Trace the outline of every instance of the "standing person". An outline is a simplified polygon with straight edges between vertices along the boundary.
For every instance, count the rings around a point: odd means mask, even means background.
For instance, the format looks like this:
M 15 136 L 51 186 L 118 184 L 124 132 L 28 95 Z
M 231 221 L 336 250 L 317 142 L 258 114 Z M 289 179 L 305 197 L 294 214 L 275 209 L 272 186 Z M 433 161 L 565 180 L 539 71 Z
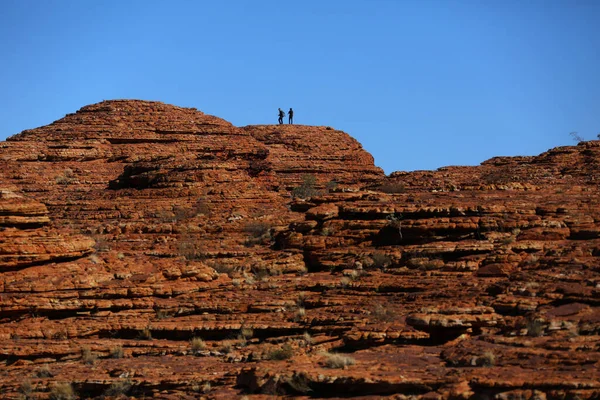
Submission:
M 293 115 L 294 113 L 292 108 L 290 106 L 290 108 L 288 112 L 288 122 L 289 124 L 293 124 Z
M 283 119 L 285 115 L 285 112 L 279 108 L 278 115 L 279 116 L 278 120 L 279 124 L 283 124 Z

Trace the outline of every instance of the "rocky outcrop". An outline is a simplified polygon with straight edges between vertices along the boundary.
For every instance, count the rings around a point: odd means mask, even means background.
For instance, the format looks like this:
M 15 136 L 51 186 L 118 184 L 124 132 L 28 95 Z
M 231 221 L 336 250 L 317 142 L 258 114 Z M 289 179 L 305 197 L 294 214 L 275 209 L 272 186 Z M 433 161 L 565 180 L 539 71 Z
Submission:
M 284 396 L 303 397 L 369 396 L 430 399 L 513 398 L 536 399 L 597 398 L 600 393 L 600 272 L 597 267 L 600 250 L 597 172 L 600 141 L 553 149 L 537 157 L 494 158 L 476 167 L 454 167 L 384 176 L 358 142 L 342 132 L 325 127 L 289 126 L 250 126 L 241 128 L 198 111 L 154 102 L 122 100 L 90 105 L 47 126 L 23 132 L 0 144 L 0 329 L 0 362 L 4 363 L 0 391 L 5 397 L 47 398 L 67 381 L 82 399 L 127 396 L 172 399 Z
M 325 186 L 331 189 L 341 185 L 347 188 L 352 187 L 359 188 L 368 183 L 379 181 L 382 177 L 383 171 L 379 168 L 374 166 L 374 159 L 370 154 L 364 151 L 360 143 L 345 133 L 329 127 L 320 127 L 296 125 L 261 125 L 241 128 L 268 148 L 268 156 L 265 160 L 282 183 L 290 190 L 301 185 L 305 176 L 314 176 L 317 186 Z
M 2 271 L 17 269 L 50 262 L 56 262 L 81 258 L 92 253 L 95 242 L 91 238 L 68 231 L 55 229 L 50 226 L 50 221 L 46 207 L 42 204 L 25 197 L 8 188 L 0 188 L 0 267 Z

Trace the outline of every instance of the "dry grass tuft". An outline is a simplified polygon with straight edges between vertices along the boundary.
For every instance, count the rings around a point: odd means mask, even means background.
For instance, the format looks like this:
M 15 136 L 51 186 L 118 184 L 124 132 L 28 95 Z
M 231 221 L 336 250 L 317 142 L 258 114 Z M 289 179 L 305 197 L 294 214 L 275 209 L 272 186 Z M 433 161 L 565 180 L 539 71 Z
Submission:
M 324 353 L 325 361 L 324 363 L 327 368 L 342 369 L 355 364 L 356 360 L 352 357 L 340 354 L 334 353 Z
M 117 359 L 125 357 L 124 356 L 124 352 L 122 346 L 118 345 L 110 349 L 110 357 L 113 358 Z
M 76 398 L 76 394 L 71 384 L 66 382 L 61 383 L 57 383 L 53 385 L 50 391 L 49 400 L 73 400 Z
M 51 371 L 50 367 L 46 364 L 45 364 L 37 370 L 35 374 L 36 377 L 41 378 L 46 378 L 53 377 L 54 375 Z
M 147 327 L 140 331 L 140 332 L 138 336 L 139 339 L 144 340 L 152 340 L 152 337 L 151 330 Z
M 193 352 L 196 353 L 205 349 L 206 348 L 206 344 L 202 338 L 198 337 L 193 337 L 190 341 L 190 345 Z
M 92 352 L 90 348 L 86 346 L 87 347 L 82 347 L 81 352 L 81 359 L 84 364 L 88 365 L 92 365 L 96 362 L 97 358 L 97 356 L 93 353 Z

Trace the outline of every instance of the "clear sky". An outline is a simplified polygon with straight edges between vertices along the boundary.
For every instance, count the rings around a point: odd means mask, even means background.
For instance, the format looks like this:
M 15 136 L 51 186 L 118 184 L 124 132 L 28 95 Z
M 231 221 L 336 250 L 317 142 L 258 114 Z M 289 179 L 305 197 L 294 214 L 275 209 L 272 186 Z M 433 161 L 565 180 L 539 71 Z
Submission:
M 306 0 L 298 1 L 226 0 L 166 1 L 143 0 L 0 0 L 0 140 L 26 129 L 48 124 L 83 106 L 108 99 L 127 98 L 154 100 L 199 109 L 239 125 L 277 123 L 277 108 L 294 109 L 296 123 L 331 126 L 346 131 L 360 141 L 387 173 L 403 170 L 433 169 L 448 165 L 475 165 L 496 155 L 534 155 L 556 146 L 574 144 L 568 132 L 575 131 L 586 140 L 595 139 L 600 130 L 600 0 Z

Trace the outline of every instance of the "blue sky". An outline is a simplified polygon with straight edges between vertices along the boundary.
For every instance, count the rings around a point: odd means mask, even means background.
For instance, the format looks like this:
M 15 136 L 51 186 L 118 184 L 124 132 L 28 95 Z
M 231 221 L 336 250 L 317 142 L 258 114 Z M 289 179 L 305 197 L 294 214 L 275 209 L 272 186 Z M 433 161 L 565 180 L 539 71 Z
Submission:
M 496 155 L 534 155 L 556 146 L 574 144 L 568 132 L 575 131 L 586 140 L 595 139 L 600 130 L 600 1 L 592 0 L 462 0 L 306 0 L 300 1 L 222 0 L 204 1 L 104 0 L 0 0 L 0 136 L 2 140 L 25 129 L 45 125 L 86 105 L 107 99 L 132 98 L 161 101 L 181 106 L 194 107 L 240 125 L 277 123 L 277 108 L 294 108 L 297 124 L 333 126 L 357 138 L 387 173 L 403 170 L 433 169 L 448 165 L 475 165 Z

